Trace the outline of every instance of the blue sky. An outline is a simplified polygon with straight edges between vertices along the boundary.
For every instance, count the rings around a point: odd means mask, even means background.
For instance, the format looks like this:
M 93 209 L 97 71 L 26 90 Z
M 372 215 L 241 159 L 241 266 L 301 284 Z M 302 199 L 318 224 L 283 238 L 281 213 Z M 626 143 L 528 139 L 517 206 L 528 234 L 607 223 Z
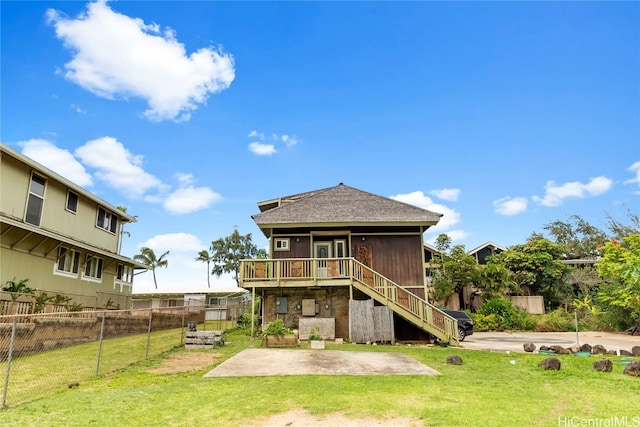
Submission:
M 235 226 L 262 247 L 267 241 L 251 219 L 259 201 L 340 184 L 411 203 L 445 215 L 437 228 L 424 234 L 427 242 L 443 231 L 469 250 L 488 241 L 507 246 L 521 243 L 547 223 L 577 214 L 603 228 L 607 214 L 625 221 L 627 209 L 640 213 L 640 3 L 634 2 L 324 2 L 1 2 L 1 140 L 116 205 L 125 205 L 138 222 L 128 226 L 122 252 L 131 257 L 146 245 L 161 253 L 170 249 L 169 267 L 158 271 L 159 292 L 206 289 L 206 266 L 192 259 L 214 239 L 230 234 Z M 145 292 L 154 289 L 150 274 L 137 275 L 133 292 Z M 212 287 L 233 286 L 231 278 L 222 276 Z

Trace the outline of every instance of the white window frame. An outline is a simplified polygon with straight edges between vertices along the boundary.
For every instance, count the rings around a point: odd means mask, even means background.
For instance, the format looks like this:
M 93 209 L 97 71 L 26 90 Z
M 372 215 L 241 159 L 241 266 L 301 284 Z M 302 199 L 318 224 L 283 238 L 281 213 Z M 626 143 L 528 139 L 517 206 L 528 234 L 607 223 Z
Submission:
M 274 238 L 274 251 L 289 251 L 290 249 L 290 239 L 288 238 Z
M 116 279 L 122 282 L 131 284 L 133 281 L 134 272 L 134 268 L 131 266 L 119 263 L 117 266 Z
M 77 278 L 80 270 L 80 252 L 66 247 L 60 247 L 58 250 L 58 256 L 54 265 L 54 274 L 69 277 Z M 60 268 L 61 264 L 63 268 Z
M 43 177 L 37 174 L 32 172 L 31 177 L 29 183 L 29 188 L 25 210 L 24 222 L 35 226 L 40 227 L 42 219 L 43 214 L 47 180 Z M 29 206 L 31 202 L 36 199 L 39 199 L 41 204 L 40 204 L 37 221 L 37 224 L 33 222 L 28 221 L 29 210 Z M 38 194 L 37 192 L 33 192 L 32 186 L 35 180 L 39 185 L 38 179 L 42 181 L 42 194 Z
M 99 205 L 97 211 L 96 223 L 96 227 L 101 229 L 112 234 L 116 234 L 117 230 L 118 219 L 116 215 L 104 208 Z M 101 216 L 101 210 L 104 213 Z
M 102 258 L 88 254 L 86 255 L 85 264 L 82 273 L 82 279 L 95 282 L 102 282 L 103 268 L 104 262 Z
M 76 193 L 70 190 L 68 190 L 67 194 L 67 198 L 66 202 L 65 209 L 69 212 L 76 214 L 77 212 L 79 201 L 79 195 Z M 73 194 L 75 197 L 75 204 L 72 209 L 71 207 L 70 209 L 70 196 Z

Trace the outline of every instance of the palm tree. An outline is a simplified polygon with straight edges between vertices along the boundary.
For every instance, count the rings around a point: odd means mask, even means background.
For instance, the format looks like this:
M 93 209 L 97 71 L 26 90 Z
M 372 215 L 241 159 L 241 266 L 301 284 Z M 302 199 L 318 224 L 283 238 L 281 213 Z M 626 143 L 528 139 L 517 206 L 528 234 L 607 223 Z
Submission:
M 207 263 L 207 280 L 208 286 L 210 289 L 210 274 L 211 276 L 210 268 L 210 264 L 213 259 L 213 256 L 206 250 L 201 250 L 198 254 L 198 258 L 197 256 L 194 260 L 196 261 L 205 262 Z
M 157 257 L 154 251 L 150 248 L 146 247 L 141 247 L 140 254 L 134 255 L 133 259 L 140 262 L 145 264 L 151 268 L 153 276 L 155 287 L 157 290 L 157 284 L 155 271 L 156 267 L 168 267 L 168 260 L 164 258 L 170 253 L 167 251 L 159 257 Z

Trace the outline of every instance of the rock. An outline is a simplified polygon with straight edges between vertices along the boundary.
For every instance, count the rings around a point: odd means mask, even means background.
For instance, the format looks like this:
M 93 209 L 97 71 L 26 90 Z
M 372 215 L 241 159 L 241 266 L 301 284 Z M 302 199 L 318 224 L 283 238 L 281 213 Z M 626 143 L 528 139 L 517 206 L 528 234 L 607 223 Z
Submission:
M 525 343 L 524 342 L 523 347 L 525 352 L 531 352 L 535 351 L 536 347 L 537 346 L 533 343 L 529 342 Z
M 617 351 L 615 350 L 608 350 L 606 354 L 609 355 L 615 355 L 613 356 L 617 355 Z
M 592 351 L 592 347 L 588 344 L 586 343 L 581 346 L 580 347 L 580 351 L 590 352 Z
M 543 345 L 541 347 L 540 345 L 540 350 L 544 351 L 551 350 L 551 348 L 547 346 Z
M 602 359 L 594 362 L 593 365 L 594 370 L 601 372 L 612 372 L 613 368 L 613 364 L 611 360 L 607 359 Z
M 591 352 L 592 354 L 596 355 L 601 354 L 599 355 L 603 355 L 607 353 L 607 349 L 604 346 L 600 345 L 596 345 L 592 347 Z
M 448 364 L 458 365 L 462 365 L 463 363 L 462 359 L 457 355 L 451 355 L 447 357 L 446 362 Z
M 573 345 L 570 349 L 572 353 L 576 353 L 580 351 L 581 351 L 581 347 L 577 345 Z
M 570 354 L 571 352 L 570 350 L 558 345 L 554 345 L 552 346 L 551 347 L 551 351 L 552 350 L 557 354 Z
M 633 346 L 631 350 L 633 356 L 636 357 L 640 357 L 640 346 Z
M 538 366 L 541 367 L 546 370 L 560 370 L 561 364 L 559 360 L 557 358 L 553 357 L 549 357 L 540 362 Z
M 623 372 L 623 374 L 624 374 L 632 376 L 640 377 L 640 361 L 633 361 L 626 366 Z
M 620 355 L 627 356 L 633 356 L 633 353 L 623 349 L 620 350 Z

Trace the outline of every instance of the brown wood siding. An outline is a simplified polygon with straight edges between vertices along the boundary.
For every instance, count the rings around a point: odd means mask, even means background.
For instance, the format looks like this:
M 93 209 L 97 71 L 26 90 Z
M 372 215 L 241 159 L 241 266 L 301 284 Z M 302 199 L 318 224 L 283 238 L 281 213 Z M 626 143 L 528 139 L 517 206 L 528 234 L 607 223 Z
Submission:
M 274 235 L 270 243 L 273 245 L 273 239 L 278 238 L 288 238 L 289 240 L 290 250 L 286 251 L 272 251 L 273 257 L 271 258 L 276 259 L 305 258 L 310 258 L 311 254 L 310 243 L 310 236 L 298 236 Z
M 422 262 L 422 244 L 420 235 L 391 236 L 373 235 L 371 236 L 365 236 L 365 241 L 359 236 L 353 239 L 352 244 L 352 253 L 355 253 L 355 247 L 365 243 L 372 246 L 372 269 L 402 286 L 424 286 L 424 272 Z

